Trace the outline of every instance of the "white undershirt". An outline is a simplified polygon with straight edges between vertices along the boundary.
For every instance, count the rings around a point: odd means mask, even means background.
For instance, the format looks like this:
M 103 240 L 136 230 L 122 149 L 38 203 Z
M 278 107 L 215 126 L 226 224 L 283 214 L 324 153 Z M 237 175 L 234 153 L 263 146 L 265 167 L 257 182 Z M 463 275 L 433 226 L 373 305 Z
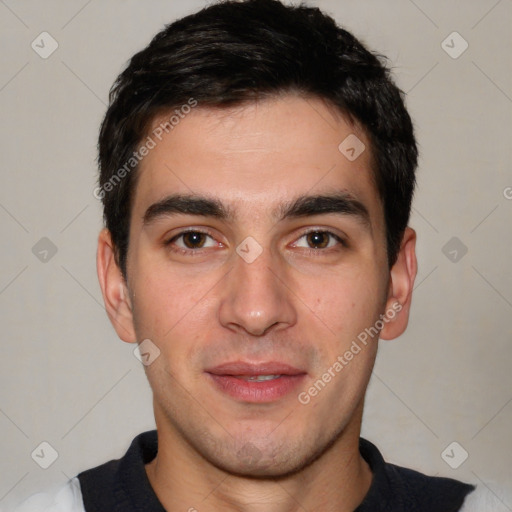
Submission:
M 52 493 L 39 493 L 32 496 L 19 505 L 13 512 L 85 512 L 81 493 L 79 479 L 76 477 L 68 481 L 68 482 L 56 492 Z
M 461 509 L 460 512 L 508 512 L 510 510 L 498 497 L 480 484 L 476 489 L 467 496 Z

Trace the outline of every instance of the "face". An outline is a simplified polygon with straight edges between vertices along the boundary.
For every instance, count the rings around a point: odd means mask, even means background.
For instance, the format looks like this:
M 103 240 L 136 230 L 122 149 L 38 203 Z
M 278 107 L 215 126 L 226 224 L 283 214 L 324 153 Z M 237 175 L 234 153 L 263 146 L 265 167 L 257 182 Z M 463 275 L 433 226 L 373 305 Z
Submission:
M 319 100 L 291 96 L 230 109 L 202 109 L 199 105 L 155 146 L 141 163 L 132 212 L 126 286 L 108 255 L 108 235 L 99 249 L 100 278 L 108 310 L 121 339 L 132 342 L 150 339 L 151 354 L 160 354 L 145 369 L 153 392 L 157 427 L 217 467 L 232 473 L 275 476 L 296 471 L 315 459 L 358 419 L 377 348 L 375 326 L 390 338 L 405 329 L 409 288 L 400 285 L 411 280 L 411 258 L 401 255 L 393 272 L 388 269 L 382 204 L 372 179 L 370 145 L 366 135 Z M 355 135 L 367 148 L 354 160 L 338 149 L 347 136 Z M 392 307 L 396 313 L 388 323 L 380 316 Z

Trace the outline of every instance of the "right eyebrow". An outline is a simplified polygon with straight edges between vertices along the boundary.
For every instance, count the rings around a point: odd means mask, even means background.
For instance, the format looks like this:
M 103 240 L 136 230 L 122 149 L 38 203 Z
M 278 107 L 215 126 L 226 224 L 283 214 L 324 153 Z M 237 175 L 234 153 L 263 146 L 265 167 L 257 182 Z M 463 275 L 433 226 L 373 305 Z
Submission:
M 205 197 L 192 195 L 175 194 L 166 197 L 148 207 L 143 216 L 143 225 L 148 225 L 160 218 L 174 215 L 175 214 L 181 214 L 196 215 L 221 219 L 227 219 L 231 217 L 228 211 L 219 201 Z

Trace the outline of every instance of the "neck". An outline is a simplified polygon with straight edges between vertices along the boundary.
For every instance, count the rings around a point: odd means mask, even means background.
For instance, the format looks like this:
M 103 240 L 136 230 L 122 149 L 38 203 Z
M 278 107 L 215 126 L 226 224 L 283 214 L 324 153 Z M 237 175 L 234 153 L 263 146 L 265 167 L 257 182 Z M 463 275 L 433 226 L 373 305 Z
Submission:
M 158 436 L 158 453 L 156 458 L 145 467 L 150 482 L 161 503 L 168 512 L 212 512 L 220 510 L 242 512 L 291 512 L 307 510 L 311 512 L 353 512 L 363 500 L 371 484 L 372 474 L 370 468 L 359 453 L 359 439 L 363 404 L 361 403 L 348 425 L 318 458 L 293 474 L 281 477 L 265 478 L 241 476 L 223 470 L 204 458 L 162 417 L 156 413 Z

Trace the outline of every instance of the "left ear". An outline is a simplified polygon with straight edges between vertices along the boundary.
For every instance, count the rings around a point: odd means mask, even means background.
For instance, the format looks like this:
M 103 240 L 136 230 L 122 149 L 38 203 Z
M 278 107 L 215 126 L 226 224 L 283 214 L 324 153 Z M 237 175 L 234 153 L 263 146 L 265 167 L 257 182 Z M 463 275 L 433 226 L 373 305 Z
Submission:
M 390 281 L 385 313 L 386 317 L 383 328 L 380 333 L 380 339 L 390 340 L 400 336 L 405 330 L 408 324 L 409 314 L 412 297 L 413 288 L 417 271 L 417 261 L 415 252 L 416 238 L 416 233 L 412 228 L 407 227 L 404 232 L 399 253 L 396 261 L 390 271 Z

